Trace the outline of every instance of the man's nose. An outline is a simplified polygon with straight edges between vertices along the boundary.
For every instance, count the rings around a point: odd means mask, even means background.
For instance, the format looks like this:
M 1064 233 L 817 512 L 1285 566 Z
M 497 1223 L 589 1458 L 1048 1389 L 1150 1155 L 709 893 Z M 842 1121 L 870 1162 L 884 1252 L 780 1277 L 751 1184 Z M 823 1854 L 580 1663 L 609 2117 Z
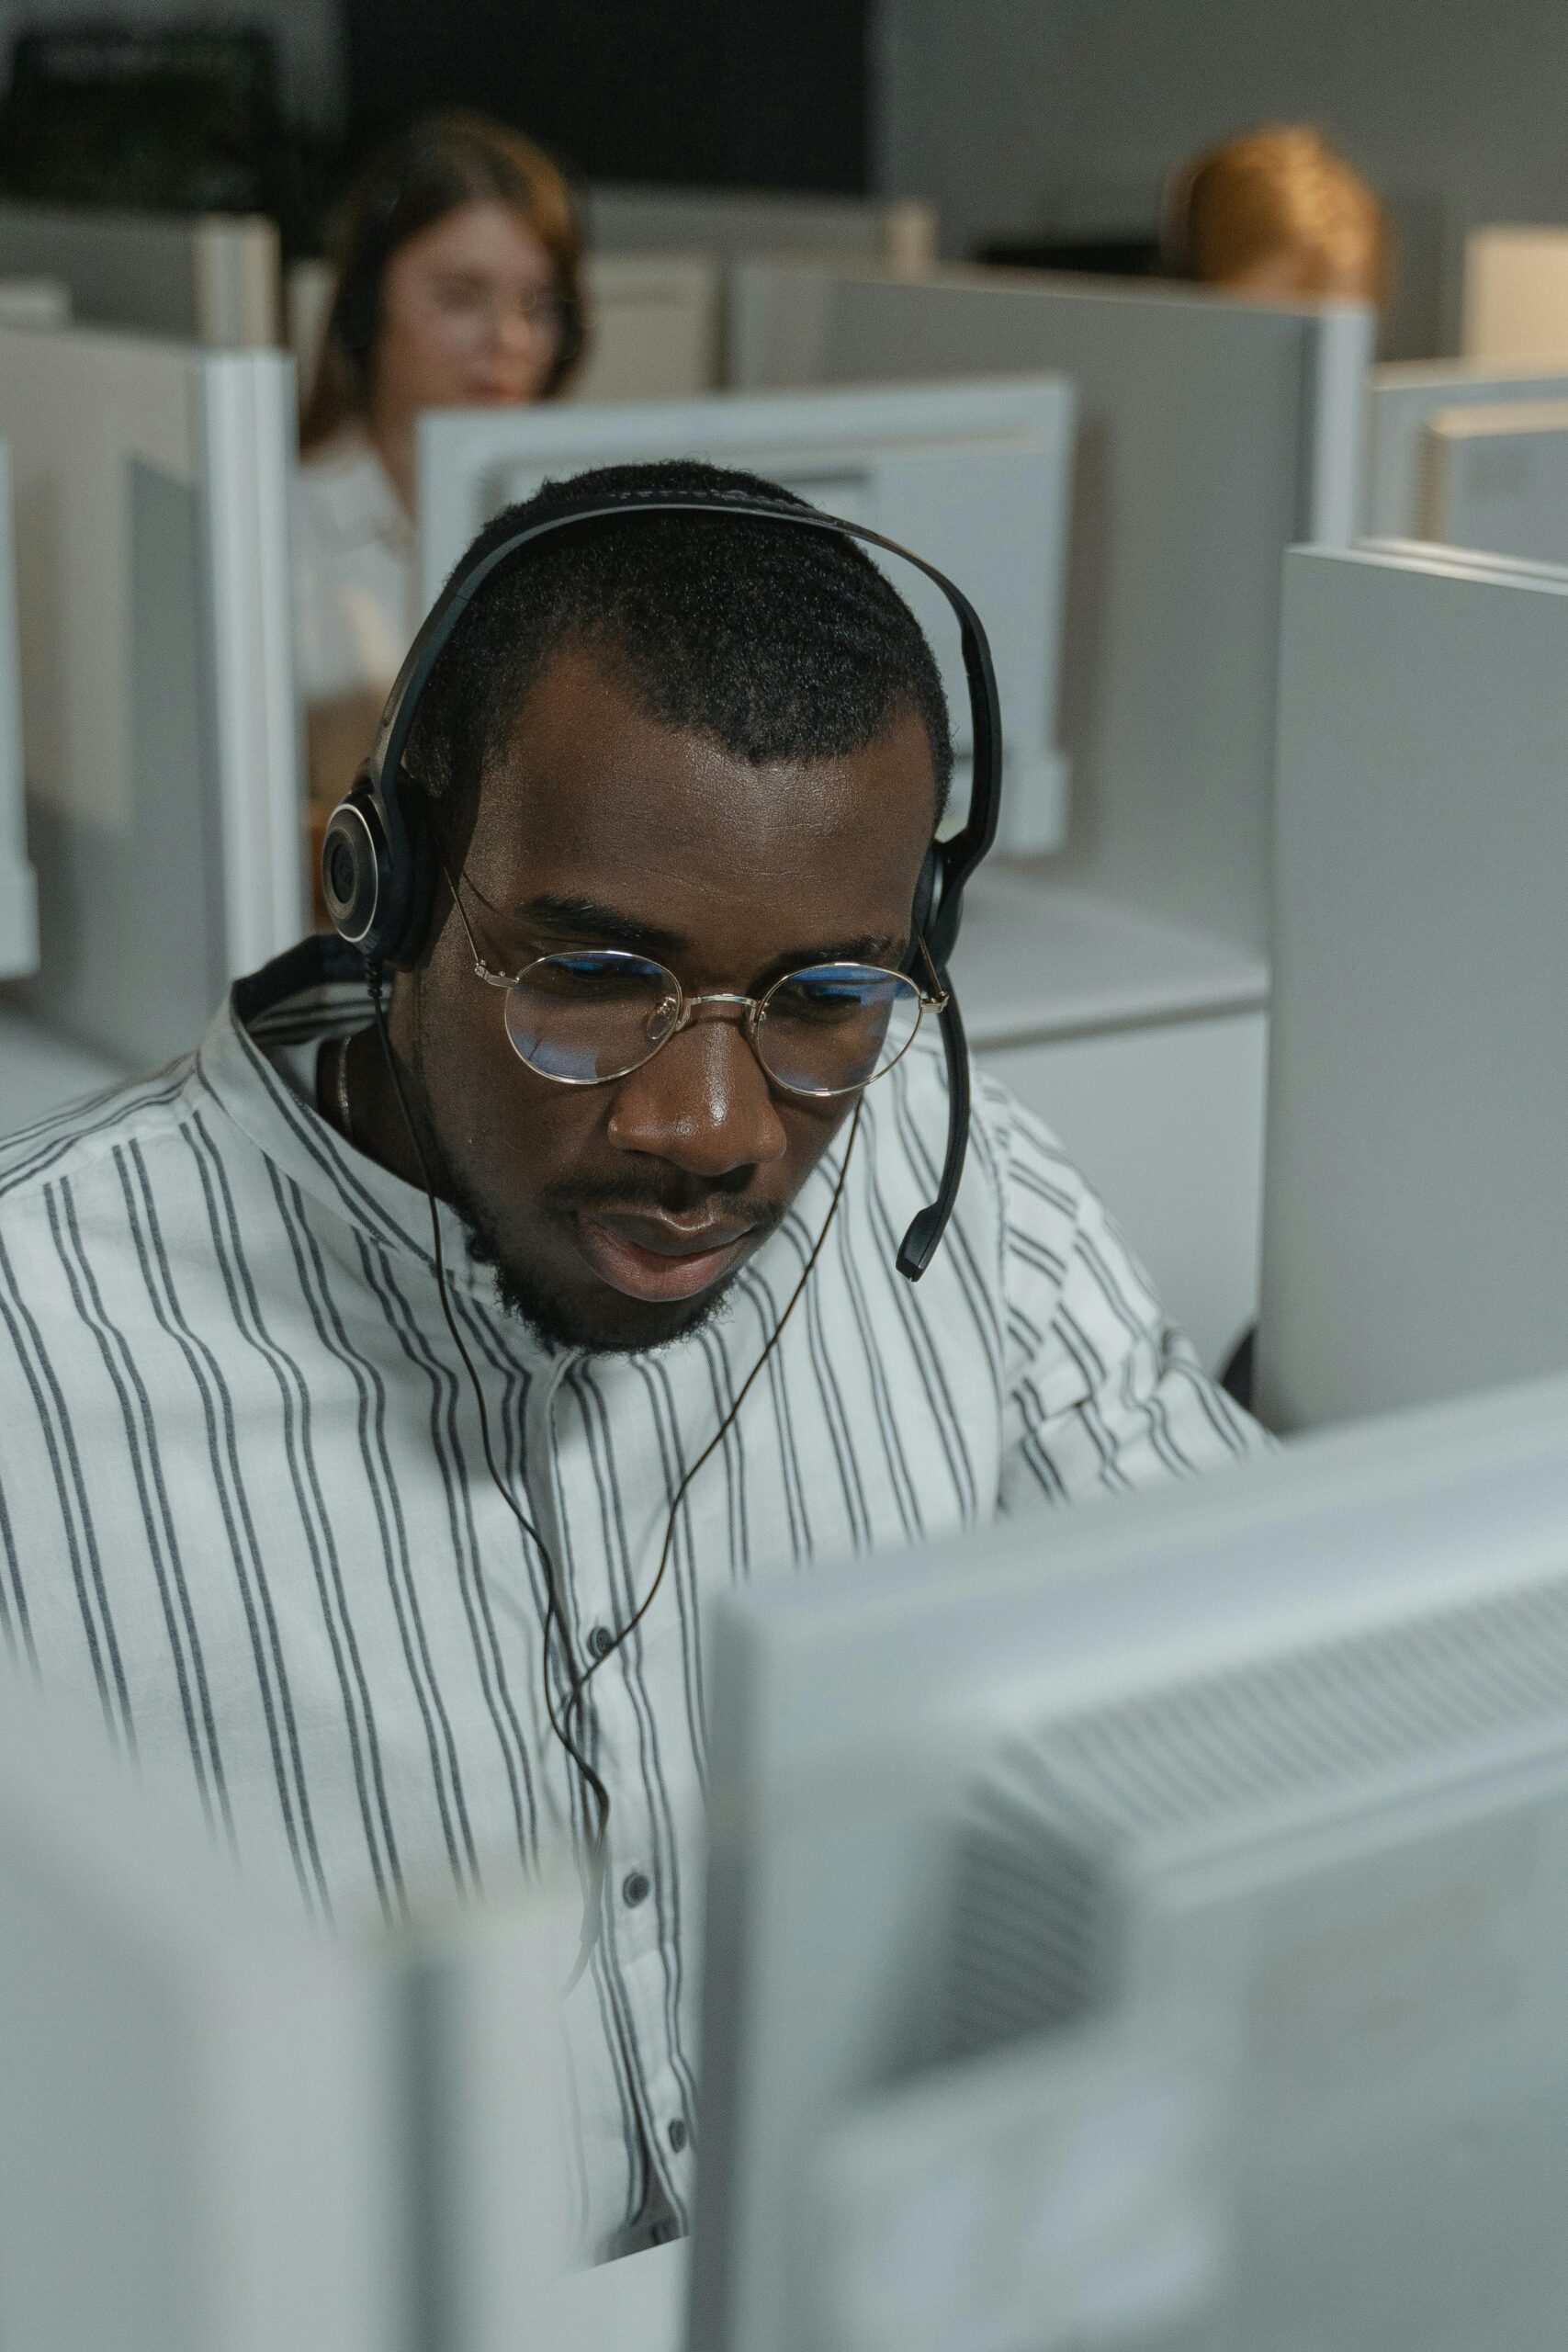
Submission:
M 789 1142 L 767 1079 L 739 1024 L 731 1018 L 701 1017 L 677 1034 L 648 1062 L 619 1083 L 609 1125 L 610 1138 L 618 1148 L 664 1159 L 692 1174 L 711 1180 L 784 1158 Z

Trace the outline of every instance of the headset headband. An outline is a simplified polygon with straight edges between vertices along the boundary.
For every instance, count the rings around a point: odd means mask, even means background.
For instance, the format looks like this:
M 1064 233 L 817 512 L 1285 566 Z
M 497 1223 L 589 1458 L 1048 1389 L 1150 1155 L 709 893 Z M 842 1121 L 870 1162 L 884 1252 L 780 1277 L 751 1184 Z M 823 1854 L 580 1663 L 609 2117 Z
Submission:
M 556 533 L 649 515 L 688 513 L 750 517 L 853 539 L 903 559 L 937 586 L 957 619 L 971 706 L 973 752 L 970 803 L 964 824 L 952 839 L 931 844 L 917 891 L 916 922 L 948 1000 L 941 1022 L 949 1085 L 949 1134 L 938 1198 L 914 1219 L 898 1251 L 898 1270 L 913 1281 L 925 1270 L 951 1215 L 965 1155 L 969 1117 L 968 1053 L 947 967 L 960 928 L 963 889 L 995 840 L 999 813 L 1002 749 L 999 707 L 990 650 L 979 616 L 964 593 L 932 563 L 869 526 L 742 493 L 635 492 L 524 526 L 456 569 L 419 630 L 389 695 L 370 755 L 354 788 L 330 819 L 322 846 L 322 888 L 335 929 L 375 966 L 410 966 L 422 948 L 434 876 L 423 867 L 404 804 L 402 761 L 424 687 L 464 612 L 491 575 L 527 547 Z

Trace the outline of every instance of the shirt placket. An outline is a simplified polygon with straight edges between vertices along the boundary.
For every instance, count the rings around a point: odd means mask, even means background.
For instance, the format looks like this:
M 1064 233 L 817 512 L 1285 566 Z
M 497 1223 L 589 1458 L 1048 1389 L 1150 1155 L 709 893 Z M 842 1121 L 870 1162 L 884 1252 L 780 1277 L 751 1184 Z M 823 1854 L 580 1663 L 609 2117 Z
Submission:
M 692 2120 L 673 2060 L 665 2009 L 664 1923 L 674 1916 L 674 1887 L 659 1882 L 675 1868 L 674 1856 L 657 1834 L 649 1781 L 642 1767 L 643 1724 L 660 1697 L 642 1677 L 637 1638 L 616 1646 L 628 1611 L 617 1592 L 600 1484 L 574 1403 L 570 1442 L 562 1442 L 562 1396 L 573 1365 L 570 1358 L 555 1368 L 539 1398 L 539 1458 L 548 1464 L 550 1543 L 561 1577 L 561 1601 L 578 1668 L 601 1657 L 578 1719 L 580 1729 L 591 1729 L 612 1801 L 602 1890 L 603 1927 L 595 1965 L 604 1973 L 606 1996 L 637 2108 L 649 2188 L 640 2213 L 626 2216 L 635 2244 L 656 2244 L 673 2234 L 688 2214 Z M 661 1477 L 658 1463 L 633 1461 L 618 1429 L 615 1470 L 627 1492 Z

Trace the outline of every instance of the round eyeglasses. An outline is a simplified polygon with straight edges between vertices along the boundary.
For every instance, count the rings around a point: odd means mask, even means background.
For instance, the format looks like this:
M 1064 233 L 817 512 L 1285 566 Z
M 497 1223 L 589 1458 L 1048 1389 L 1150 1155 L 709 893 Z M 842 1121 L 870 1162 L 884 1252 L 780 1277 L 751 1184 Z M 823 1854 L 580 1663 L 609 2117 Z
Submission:
M 457 893 L 453 893 L 472 952 L 476 977 L 504 992 L 503 1021 L 509 1041 L 522 1061 L 539 1075 L 563 1085 L 594 1086 L 624 1078 L 646 1063 L 706 1008 L 731 1008 L 763 1070 L 772 1081 L 789 1092 L 819 1099 L 857 1092 L 895 1066 L 912 1043 L 926 1008 L 941 1012 L 946 1001 L 932 967 L 930 994 L 905 974 L 853 961 L 827 962 L 786 973 L 759 997 L 726 992 L 687 993 L 666 966 L 624 950 L 570 949 L 539 956 L 515 975 L 496 972 L 481 957 Z

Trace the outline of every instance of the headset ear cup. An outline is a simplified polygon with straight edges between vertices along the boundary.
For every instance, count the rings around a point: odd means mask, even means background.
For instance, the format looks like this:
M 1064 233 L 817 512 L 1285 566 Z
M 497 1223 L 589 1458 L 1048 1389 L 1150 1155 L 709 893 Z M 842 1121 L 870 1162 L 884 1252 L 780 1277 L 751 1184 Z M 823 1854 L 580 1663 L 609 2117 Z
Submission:
M 336 933 L 373 960 L 380 960 L 383 950 L 381 932 L 387 908 L 388 850 L 379 809 L 369 786 L 360 779 L 331 815 L 324 832 L 321 854 L 321 881 L 324 902 Z

